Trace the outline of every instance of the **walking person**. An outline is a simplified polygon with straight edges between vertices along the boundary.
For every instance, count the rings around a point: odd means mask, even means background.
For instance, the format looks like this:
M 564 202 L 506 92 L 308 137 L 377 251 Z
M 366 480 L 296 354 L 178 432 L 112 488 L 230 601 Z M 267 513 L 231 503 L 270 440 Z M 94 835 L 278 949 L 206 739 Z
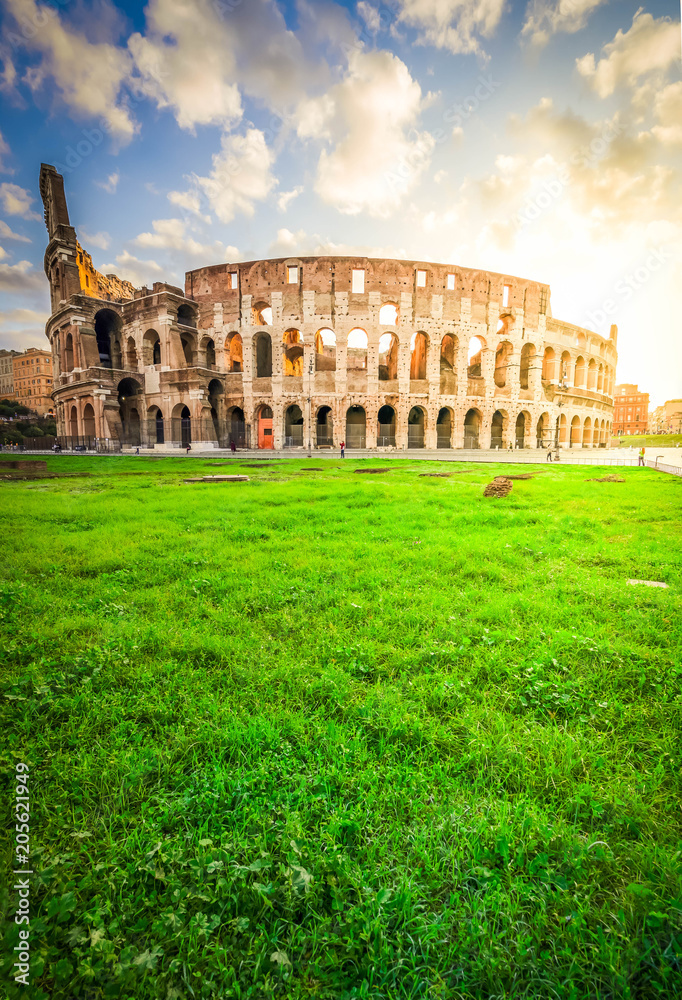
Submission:
M 551 448 L 549 448 L 547 453 L 546 460 L 548 462 L 552 462 L 552 452 Z
M 345 441 L 342 441 L 341 443 L 340 441 L 341 458 L 345 458 Z
M 645 464 L 645 446 L 640 449 L 638 460 L 638 465 L 640 466 L 644 466 Z

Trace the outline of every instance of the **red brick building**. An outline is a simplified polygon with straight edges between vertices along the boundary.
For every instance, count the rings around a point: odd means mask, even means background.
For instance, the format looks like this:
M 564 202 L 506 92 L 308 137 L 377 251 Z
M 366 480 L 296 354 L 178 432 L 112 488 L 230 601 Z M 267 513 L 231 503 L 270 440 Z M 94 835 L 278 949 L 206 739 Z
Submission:
M 617 436 L 642 434 L 647 433 L 648 427 L 649 394 L 640 391 L 637 385 L 631 384 L 621 384 L 615 386 L 614 399 L 613 434 Z

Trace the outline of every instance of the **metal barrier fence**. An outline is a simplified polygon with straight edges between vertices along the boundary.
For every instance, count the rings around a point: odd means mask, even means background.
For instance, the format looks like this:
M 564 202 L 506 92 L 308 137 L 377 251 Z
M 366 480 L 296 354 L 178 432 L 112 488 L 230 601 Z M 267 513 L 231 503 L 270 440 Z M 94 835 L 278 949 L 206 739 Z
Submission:
M 670 474 L 682 477 L 682 467 L 678 466 L 674 466 L 664 463 L 660 463 L 655 460 L 653 461 L 645 459 L 645 463 L 646 467 L 650 468 Z

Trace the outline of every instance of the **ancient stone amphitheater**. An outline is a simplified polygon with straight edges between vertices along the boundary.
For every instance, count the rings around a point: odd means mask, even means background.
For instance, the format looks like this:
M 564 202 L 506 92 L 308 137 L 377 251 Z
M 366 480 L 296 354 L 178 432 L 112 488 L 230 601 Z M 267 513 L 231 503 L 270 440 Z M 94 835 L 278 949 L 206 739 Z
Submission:
M 185 291 L 164 283 L 137 289 L 87 268 L 68 215 L 61 176 L 51 167 L 42 165 L 41 188 L 49 237 L 44 263 L 52 294 L 52 314 L 46 326 L 54 357 L 54 393 L 59 430 L 68 445 L 159 449 L 230 447 L 316 449 L 339 447 L 376 450 L 583 447 L 607 446 L 611 431 L 618 331 L 612 326 L 609 339 L 551 317 L 549 285 L 526 279 L 431 262 L 347 257 L 305 257 L 208 266 L 186 273 Z

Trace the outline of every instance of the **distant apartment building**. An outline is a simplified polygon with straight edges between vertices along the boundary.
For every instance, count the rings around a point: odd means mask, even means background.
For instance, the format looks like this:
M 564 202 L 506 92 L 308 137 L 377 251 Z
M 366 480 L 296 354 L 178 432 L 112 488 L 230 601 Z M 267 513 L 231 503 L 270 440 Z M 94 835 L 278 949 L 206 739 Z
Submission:
M 20 354 L 20 352 L 4 349 L 0 351 L 0 398 L 5 399 L 15 399 L 13 359 Z
M 661 406 L 652 411 L 650 418 L 650 427 L 653 432 L 664 434 L 669 433 L 682 434 L 682 399 L 674 399 L 667 401 Z
M 616 436 L 642 434 L 647 433 L 648 425 L 649 394 L 640 391 L 637 385 L 631 384 L 621 384 L 615 387 L 614 398 L 613 434 Z
M 49 350 L 30 348 L 22 354 L 16 355 L 13 359 L 14 383 L 17 402 L 42 415 L 53 411 L 53 404 L 51 396 L 53 385 L 53 370 L 52 355 Z

